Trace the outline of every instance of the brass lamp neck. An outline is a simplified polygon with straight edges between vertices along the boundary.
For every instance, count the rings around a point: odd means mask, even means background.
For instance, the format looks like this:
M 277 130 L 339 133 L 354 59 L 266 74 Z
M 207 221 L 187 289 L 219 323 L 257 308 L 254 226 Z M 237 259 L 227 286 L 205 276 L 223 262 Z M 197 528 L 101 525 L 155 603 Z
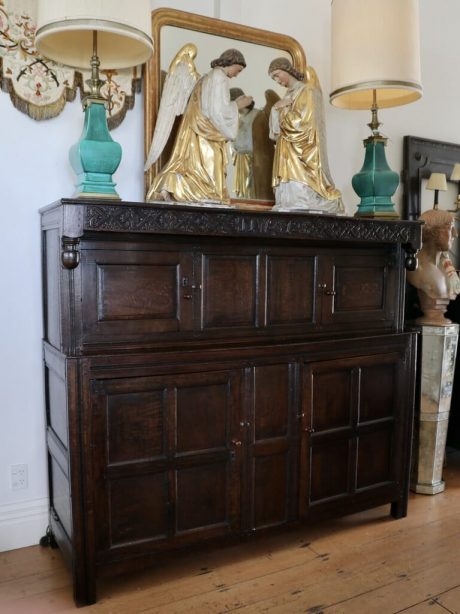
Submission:
M 373 100 L 371 110 L 372 115 L 371 122 L 367 124 L 372 131 L 372 135 L 364 141 L 365 145 L 369 142 L 382 142 L 386 144 L 387 139 L 380 134 L 379 127 L 383 124 L 379 121 L 378 116 L 377 93 L 375 89 L 373 91 Z
M 93 102 L 105 102 L 103 97 L 100 92 L 101 88 L 104 83 L 100 78 L 99 73 L 100 60 L 97 54 L 97 31 L 93 31 L 93 52 L 90 63 L 91 65 L 91 78 L 86 81 L 87 84 L 90 90 L 90 94 L 84 99 L 84 106 Z

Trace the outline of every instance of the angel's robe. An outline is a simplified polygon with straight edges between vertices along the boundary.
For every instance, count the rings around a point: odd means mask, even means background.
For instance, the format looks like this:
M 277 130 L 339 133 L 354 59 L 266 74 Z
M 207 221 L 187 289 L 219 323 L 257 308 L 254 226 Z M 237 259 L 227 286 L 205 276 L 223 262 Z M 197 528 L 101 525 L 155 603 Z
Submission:
M 253 146 L 253 123 L 255 119 L 261 111 L 255 108 L 248 111 L 240 111 L 238 133 L 236 138 L 232 145 L 233 155 L 234 174 L 233 179 L 233 191 L 238 198 L 246 198 L 251 199 L 255 197 L 254 186 L 253 159 L 254 155 Z
M 327 167 L 324 156 L 321 132 L 322 127 L 318 125 L 315 107 L 314 87 L 298 81 L 284 96 L 292 101 L 291 105 L 277 109 L 272 107 L 270 118 L 270 137 L 276 141 L 273 169 L 272 184 L 275 190 L 276 207 L 285 208 L 315 208 L 335 212 L 339 209 L 340 192 L 335 188 L 328 176 Z
M 238 108 L 236 102 L 230 100 L 229 79 L 221 68 L 216 67 L 198 81 L 192 92 L 180 125 L 170 159 L 153 181 L 147 195 L 147 200 L 152 200 L 163 191 L 169 192 L 175 201 L 184 202 L 214 201 L 228 203 L 230 199 L 227 187 L 226 172 L 228 163 L 227 142 L 236 138 L 238 129 Z

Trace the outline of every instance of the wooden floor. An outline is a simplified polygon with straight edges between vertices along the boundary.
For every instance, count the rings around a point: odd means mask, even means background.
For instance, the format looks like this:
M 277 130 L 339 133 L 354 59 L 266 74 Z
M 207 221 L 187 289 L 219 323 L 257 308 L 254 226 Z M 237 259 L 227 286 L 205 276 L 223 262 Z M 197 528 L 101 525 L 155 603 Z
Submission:
M 449 453 L 445 471 L 446 491 L 435 496 L 411 495 L 407 519 L 392 520 L 388 506 L 310 527 L 283 532 L 255 542 L 192 554 L 188 553 L 136 575 L 100 581 L 97 604 L 79 611 L 113 614 L 161 613 L 166 614 L 215 614 L 227 612 L 285 614 L 295 613 L 320 614 L 386 614 L 403 612 L 409 614 L 440 614 L 460 612 L 460 452 Z M 0 614 L 49 614 L 75 611 L 69 574 L 58 551 L 36 546 L 0 554 Z

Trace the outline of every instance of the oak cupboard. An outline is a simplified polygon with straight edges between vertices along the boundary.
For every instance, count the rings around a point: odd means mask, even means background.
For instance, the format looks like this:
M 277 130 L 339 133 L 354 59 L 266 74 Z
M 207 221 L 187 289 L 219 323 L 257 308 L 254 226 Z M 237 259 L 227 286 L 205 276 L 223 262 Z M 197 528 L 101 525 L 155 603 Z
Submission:
M 404 331 L 404 262 L 412 266 L 422 237 L 419 223 L 156 204 L 63 199 L 41 210 L 43 246 L 44 345 L 50 497 L 50 531 L 72 569 L 76 604 L 94 603 L 98 576 L 127 570 L 156 558 L 163 551 L 262 531 L 269 528 L 389 503 L 394 518 L 406 515 L 413 410 L 416 334 Z

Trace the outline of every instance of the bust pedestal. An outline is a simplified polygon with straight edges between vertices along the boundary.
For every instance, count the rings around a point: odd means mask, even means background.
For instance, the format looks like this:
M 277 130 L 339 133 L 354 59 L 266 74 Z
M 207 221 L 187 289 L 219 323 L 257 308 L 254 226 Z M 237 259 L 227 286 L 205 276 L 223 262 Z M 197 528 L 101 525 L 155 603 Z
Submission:
M 413 451 L 413 464 L 411 484 L 411 489 L 417 493 L 434 495 L 445 490 L 445 484 L 442 478 L 442 473 L 447 433 L 459 329 L 458 323 L 445 326 L 422 325 L 422 353 L 420 413 L 416 418 L 416 434 L 418 434 L 418 442 Z

